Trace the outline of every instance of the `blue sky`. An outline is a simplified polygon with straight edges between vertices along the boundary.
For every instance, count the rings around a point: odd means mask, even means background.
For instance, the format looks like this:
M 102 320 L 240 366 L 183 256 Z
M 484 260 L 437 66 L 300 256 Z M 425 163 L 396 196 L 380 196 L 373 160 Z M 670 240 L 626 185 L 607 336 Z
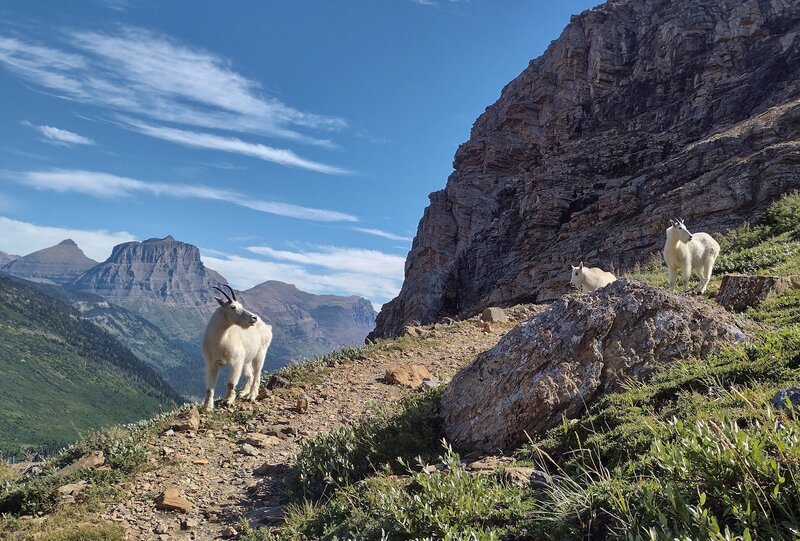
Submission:
M 0 251 L 23 255 L 71 236 L 91 258 L 104 261 L 115 243 L 170 235 L 200 247 L 205 262 L 242 290 L 268 279 L 287 281 L 311 293 L 361 295 L 380 305 L 400 291 L 405 257 L 430 192 L 443 188 L 458 145 L 467 140 L 474 119 L 499 97 L 499 92 L 557 37 L 571 16 L 595 5 L 597 1 L 384 0 L 208 2 L 137 0 L 87 0 L 82 2 L 42 1 L 8 3 L 0 7 Z

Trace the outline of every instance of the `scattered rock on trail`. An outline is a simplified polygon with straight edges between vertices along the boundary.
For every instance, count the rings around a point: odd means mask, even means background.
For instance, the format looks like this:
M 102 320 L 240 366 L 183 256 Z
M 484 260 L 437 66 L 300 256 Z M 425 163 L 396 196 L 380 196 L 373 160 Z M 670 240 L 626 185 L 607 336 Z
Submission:
M 282 376 L 272 375 L 266 386 L 267 389 L 272 390 L 279 388 L 286 388 L 291 386 L 290 381 L 285 378 L 281 377 Z
M 62 477 L 65 477 L 75 472 L 80 469 L 94 469 L 105 464 L 105 459 L 103 451 L 93 451 L 86 454 L 74 462 L 60 469 L 56 474 Z
M 192 503 L 187 499 L 175 488 L 167 488 L 157 497 L 155 501 L 157 509 L 166 510 L 177 511 L 186 513 L 192 510 Z
M 402 385 L 410 388 L 415 389 L 421 386 L 424 380 L 430 380 L 435 377 L 430 373 L 426 367 L 422 365 L 415 364 L 413 365 L 393 366 L 387 370 L 383 379 L 385 383 Z
M 295 408 L 298 413 L 305 413 L 308 411 L 309 403 L 308 396 L 302 395 L 297 398 L 296 406 Z
M 759 276 L 737 275 L 724 275 L 716 301 L 728 310 L 741 311 L 749 307 L 756 307 L 769 298 L 780 295 L 789 290 L 800 288 L 800 276 Z
M 496 307 L 490 307 L 483 310 L 481 316 L 481 320 L 485 322 L 491 322 L 506 321 L 507 319 L 505 312 L 502 308 Z
M 282 506 L 273 506 L 254 509 L 245 513 L 244 516 L 251 527 L 274 525 L 282 523 L 285 512 L 285 508 Z
M 494 348 L 479 355 L 475 361 L 456 375 L 440 400 L 445 435 L 453 444 L 491 452 L 518 444 L 531 435 L 553 426 L 565 415 L 570 418 L 577 416 L 597 398 L 616 389 L 625 378 L 642 379 L 649 375 L 655 366 L 679 359 L 704 356 L 722 344 L 736 343 L 748 339 L 735 316 L 703 300 L 673 294 L 665 290 L 634 281 L 620 280 L 592 294 L 566 296 L 510 331 Z
M 57 492 L 62 496 L 75 496 L 79 494 L 89 484 L 84 480 L 80 480 L 80 481 L 62 486 L 57 489 Z
M 195 407 L 194 407 L 178 416 L 176 420 L 172 425 L 172 429 L 176 431 L 195 431 L 199 429 L 201 423 L 199 410 Z

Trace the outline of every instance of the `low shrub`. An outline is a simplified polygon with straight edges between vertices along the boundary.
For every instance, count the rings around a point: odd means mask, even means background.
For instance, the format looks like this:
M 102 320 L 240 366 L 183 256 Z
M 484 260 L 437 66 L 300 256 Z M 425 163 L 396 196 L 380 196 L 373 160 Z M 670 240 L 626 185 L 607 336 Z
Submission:
M 406 397 L 396 405 L 379 411 L 341 428 L 315 437 L 305 442 L 299 454 L 294 468 L 298 475 L 300 495 L 314 500 L 331 493 L 333 489 L 353 484 L 379 471 L 403 472 L 403 460 L 409 461 L 419 457 L 426 459 L 435 457 L 439 447 L 440 423 L 437 415 L 441 390 L 435 389 L 421 394 Z
M 286 526 L 276 533 L 248 530 L 243 537 L 246 541 L 303 539 L 328 540 L 338 539 L 359 540 L 406 540 L 417 539 L 499 541 L 507 533 L 509 525 L 519 521 L 528 511 L 521 490 L 490 477 L 470 474 L 464 470 L 458 455 L 445 445 L 445 453 L 440 458 L 441 472 L 419 460 L 414 468 L 406 466 L 408 475 L 402 477 L 382 475 L 376 475 L 340 490 L 327 502 L 315 505 L 308 503 L 293 506 L 287 517 Z

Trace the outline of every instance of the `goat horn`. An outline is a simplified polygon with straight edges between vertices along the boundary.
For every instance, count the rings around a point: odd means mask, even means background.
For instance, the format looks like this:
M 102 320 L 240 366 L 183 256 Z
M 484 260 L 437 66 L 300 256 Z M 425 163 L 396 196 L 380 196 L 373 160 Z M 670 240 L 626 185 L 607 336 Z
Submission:
M 226 299 L 230 302 L 232 302 L 232 300 L 225 291 L 216 286 L 213 286 L 213 288 L 217 290 L 224 295 Z
M 234 291 L 228 284 L 224 284 L 224 286 L 228 288 L 230 291 L 234 301 L 238 300 L 237 299 Z

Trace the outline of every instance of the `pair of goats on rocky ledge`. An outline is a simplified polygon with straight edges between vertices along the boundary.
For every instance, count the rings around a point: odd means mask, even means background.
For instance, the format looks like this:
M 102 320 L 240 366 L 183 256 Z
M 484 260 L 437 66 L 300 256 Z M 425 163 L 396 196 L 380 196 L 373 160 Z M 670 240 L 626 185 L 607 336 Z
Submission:
M 243 372 L 245 376 L 245 385 L 239 393 L 240 397 L 254 402 L 258 397 L 262 371 L 266 354 L 272 340 L 272 328 L 257 315 L 245 309 L 237 299 L 234 290 L 226 285 L 230 292 L 230 296 L 221 289 L 215 286 L 217 290 L 223 294 L 225 300 L 215 297 L 219 306 L 213 314 L 207 326 L 202 344 L 207 372 L 207 392 L 203 408 L 207 412 L 214 408 L 214 392 L 220 367 L 226 364 L 230 369 L 224 403 L 231 407 L 236 397 L 235 388 Z
M 683 291 L 688 292 L 691 274 L 694 273 L 701 281 L 695 292 L 699 294 L 704 293 L 711 278 L 714 264 L 720 252 L 719 244 L 708 234 L 703 232 L 691 234 L 686 227 L 682 219 L 670 220 L 670 226 L 666 231 L 666 240 L 663 251 L 663 256 L 668 268 L 670 291 L 674 289 L 678 271 L 680 271 L 683 283 Z M 578 267 L 572 266 L 571 286 L 587 293 L 603 287 L 616 280 L 614 274 L 595 267 L 584 267 L 582 260 Z

